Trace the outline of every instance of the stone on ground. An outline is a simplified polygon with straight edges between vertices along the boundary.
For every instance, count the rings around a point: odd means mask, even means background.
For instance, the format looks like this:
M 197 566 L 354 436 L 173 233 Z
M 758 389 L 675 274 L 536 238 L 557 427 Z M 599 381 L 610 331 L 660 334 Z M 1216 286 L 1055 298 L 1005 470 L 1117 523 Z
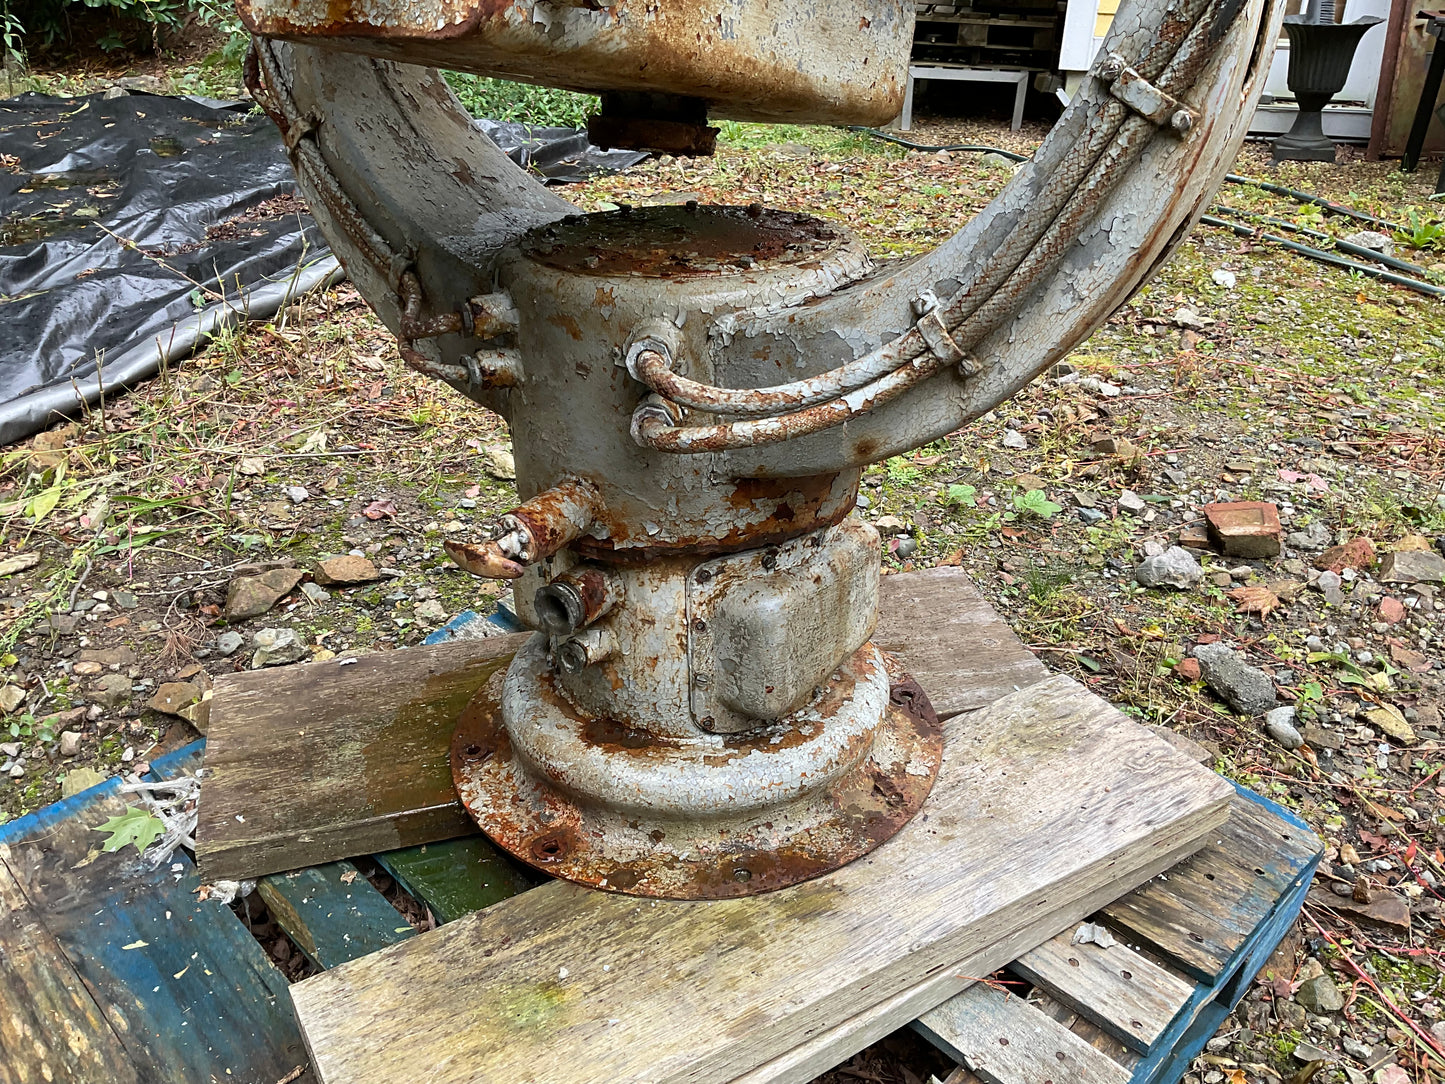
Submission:
M 179 715 L 183 709 L 199 700 L 202 692 L 199 686 L 189 682 L 167 682 L 160 685 L 157 691 L 146 706 L 152 710 L 172 715 Z
M 1300 529 L 1292 532 L 1286 538 L 1287 543 L 1293 548 L 1308 552 L 1316 552 L 1321 551 L 1329 545 L 1332 535 L 1327 526 L 1319 520 L 1313 520 Z
M 1318 569 L 1341 573 L 1347 568 L 1352 568 L 1358 571 L 1370 569 L 1376 562 L 1376 553 L 1372 541 L 1367 537 L 1361 536 L 1353 539 L 1343 544 L 1329 548 L 1316 559 L 1314 566 Z
M 0 711 L 7 713 L 15 711 L 25 699 L 25 690 L 16 685 L 8 684 L 0 688 Z
M 1378 576 L 1381 582 L 1410 584 L 1423 583 L 1445 583 L 1445 558 L 1436 553 L 1418 550 L 1407 550 L 1389 553 L 1383 559 Z
M 1241 714 L 1256 715 L 1274 708 L 1277 702 L 1273 681 L 1264 671 L 1247 663 L 1242 655 L 1220 642 L 1196 646 L 1193 653 L 1200 663 L 1202 675 L 1212 690 Z
M 348 554 L 329 558 L 318 563 L 315 569 L 314 576 L 316 582 L 324 586 L 344 587 L 373 582 L 381 578 L 380 573 L 369 559 L 352 554 Z
M 257 576 L 237 577 L 230 582 L 225 608 L 225 616 L 228 621 L 241 621 L 267 613 L 277 602 L 294 588 L 304 575 L 302 571 L 292 568 L 269 570 Z
M 216 652 L 222 656 L 230 656 L 246 644 L 245 636 L 233 630 L 229 630 L 217 636 L 216 645 Z
M 90 698 L 105 708 L 114 709 L 129 703 L 132 689 L 131 679 L 124 674 L 112 673 L 100 677 L 92 687 Z
M 82 735 L 74 731 L 65 731 L 60 734 L 59 747 L 60 755 L 68 758 L 77 756 L 80 752 Z
M 1145 587 L 1170 586 L 1179 589 L 1186 589 L 1198 583 L 1203 575 L 1203 569 L 1191 553 L 1179 546 L 1171 546 L 1162 553 L 1145 559 L 1136 569 L 1134 575 L 1135 581 Z
M 1295 1001 L 1309 1012 L 1319 1015 L 1329 1012 L 1336 1012 L 1344 1008 L 1344 999 L 1330 975 L 1326 972 L 1303 982 L 1295 993 Z
M 1286 749 L 1293 750 L 1301 747 L 1304 743 L 1304 739 L 1294 724 L 1295 708 L 1286 706 L 1273 709 L 1266 713 L 1264 725 L 1267 734 Z
M 309 656 L 309 652 L 305 644 L 301 642 L 293 630 L 278 628 L 267 628 L 256 631 L 252 640 L 254 651 L 252 667 L 256 669 L 270 666 L 283 665 L 299 661 Z
M 70 770 L 61 780 L 61 799 L 72 797 L 92 787 L 105 782 L 107 777 L 97 770 L 87 767 L 81 767 Z

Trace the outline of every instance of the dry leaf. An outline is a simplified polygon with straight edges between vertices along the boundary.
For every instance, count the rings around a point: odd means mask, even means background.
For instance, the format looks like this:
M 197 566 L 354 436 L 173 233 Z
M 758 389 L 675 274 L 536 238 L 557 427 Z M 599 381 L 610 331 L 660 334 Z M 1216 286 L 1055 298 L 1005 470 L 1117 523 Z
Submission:
M 1281 605 L 1279 597 L 1267 587 L 1259 586 L 1243 586 L 1228 592 L 1228 597 L 1235 602 L 1241 613 L 1258 613 L 1262 618 Z

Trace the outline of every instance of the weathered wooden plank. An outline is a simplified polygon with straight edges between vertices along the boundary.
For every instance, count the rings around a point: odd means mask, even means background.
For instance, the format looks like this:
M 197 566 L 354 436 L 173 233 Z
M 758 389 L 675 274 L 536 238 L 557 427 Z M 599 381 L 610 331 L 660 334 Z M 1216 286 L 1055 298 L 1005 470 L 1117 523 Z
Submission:
M 116 1084 L 140 1084 L 135 1068 L 107 1019 L 52 936 L 35 913 L 7 865 L 0 860 L 0 1084 L 50 1084 L 61 1081 L 104 1081 Z
M 322 968 L 329 968 L 413 936 L 417 932 L 405 919 L 349 862 L 337 862 L 262 878 L 256 887 L 274 919 L 308 958 Z
M 1104 1054 L 1112 1061 L 1131 1071 L 1140 1063 L 1142 1056 L 1125 1045 L 1086 1016 L 1076 1012 L 1070 1007 L 1040 991 L 1036 991 L 1028 998 L 1036 1008 L 1065 1027 L 1073 1034 Z
M 938 1045 L 990 1084 L 1128 1084 L 1130 1072 L 1025 1000 L 979 983 L 922 1016 L 917 1024 Z
M 881 649 L 898 655 L 906 668 L 928 694 L 940 718 L 946 719 L 960 712 L 979 709 L 1012 692 L 1044 680 L 1050 672 L 1022 643 L 977 589 L 962 568 L 945 566 L 921 571 L 883 576 L 880 587 L 880 618 L 873 640 Z
M 545 880 L 541 875 L 513 861 L 483 836 L 477 835 L 376 854 L 375 859 L 412 896 L 427 906 L 439 923 L 447 923 L 531 888 Z
M 1191 976 L 1211 984 L 1219 979 L 1251 934 L 1319 853 L 1320 841 L 1309 831 L 1283 821 L 1258 803 L 1236 802 L 1218 837 L 1218 846 L 1208 847 L 1177 869 L 1100 910 L 1103 917 Z
M 273 1083 L 307 1061 L 292 1013 L 287 982 L 228 906 L 196 897 L 200 884 L 194 866 L 182 851 L 156 871 L 142 869 L 133 848 L 104 854 L 96 826 L 127 809 L 114 780 L 0 828 L 0 856 L 122 1044 L 141 1080 L 161 1082 L 227 1080 Z M 194 746 L 155 765 L 168 776 L 200 756 Z
M 502 636 L 217 677 L 206 752 L 206 800 L 200 806 L 197 857 L 206 879 L 238 879 L 468 834 L 476 829 L 455 798 L 448 759 L 450 740 L 463 707 L 488 678 L 506 665 L 524 637 Z
M 933 974 L 910 989 L 869 1008 L 844 1023 L 810 1037 L 791 1050 L 736 1078 L 731 1084 L 805 1084 L 872 1043 L 915 1021 L 918 1016 L 972 985 L 977 977 L 989 975 L 1023 952 L 1076 923 L 1063 913 L 1050 915 L 1023 928 L 977 954 Z M 1192 842 L 1158 853 L 1137 877 L 1142 880 L 1172 867 L 1194 850 Z M 1119 885 L 1105 882 L 1075 908 L 1079 916 L 1090 914 L 1119 894 Z
M 1192 995 L 1194 986 L 1118 943 L 1104 949 L 1095 943 L 1071 944 L 1072 931 L 1066 931 L 1014 960 L 1011 969 L 1140 1054 L 1151 1053 L 1161 1036 Z
M 814 881 L 753 898 L 702 903 L 643 900 L 552 883 L 299 984 L 291 992 L 320 1079 L 362 1084 L 422 1075 L 434 1084 L 476 1080 L 708 1082 L 730 1080 L 818 1034 L 1053 915 L 1062 924 L 1080 917 L 1076 907 L 1106 884 L 1127 891 L 1156 857 L 1202 841 L 1223 821 L 1233 789 L 1065 677 L 1054 677 L 950 726 L 943 769 L 924 813 L 872 855 Z

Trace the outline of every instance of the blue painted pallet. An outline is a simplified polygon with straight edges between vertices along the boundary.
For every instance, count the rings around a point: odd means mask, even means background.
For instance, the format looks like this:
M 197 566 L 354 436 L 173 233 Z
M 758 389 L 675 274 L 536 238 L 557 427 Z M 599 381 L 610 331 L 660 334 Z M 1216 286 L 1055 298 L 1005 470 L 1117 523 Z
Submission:
M 28 996 L 14 988 L 14 975 L 34 979 L 33 957 L 44 956 L 49 978 L 31 983 L 37 996 L 26 1003 L 38 1029 L 64 1021 L 86 1040 L 69 1053 L 78 1068 L 63 1079 L 111 1084 L 184 1084 L 215 1079 L 274 1084 L 307 1063 L 284 979 L 229 908 L 196 900 L 196 869 L 182 853 L 155 874 L 139 875 L 133 855 L 102 855 L 94 826 L 125 807 L 114 780 L 0 829 L 0 877 L 12 870 L 29 906 L 26 928 L 24 967 L 7 967 L 5 931 L 0 929 L 0 999 Z M 1297 917 L 1321 852 L 1318 843 L 1298 817 L 1242 788 L 1237 806 L 1251 811 L 1248 825 L 1109 909 L 1113 922 L 1141 940 L 1179 971 L 1204 975 L 1147 1057 L 1133 1064 L 1130 1084 L 1171 1084 L 1180 1078 Z M 378 891 L 343 862 L 268 879 L 268 896 L 295 903 L 272 913 L 323 967 L 361 956 L 411 932 Z M 512 869 L 481 836 L 379 855 L 374 858 L 442 923 L 529 887 L 530 877 Z M 155 762 L 154 773 L 167 778 L 200 764 L 201 741 Z M 7 1070 L 14 1040 L 0 1022 L 0 1084 L 27 1077 Z M 1199 893 L 1214 889 L 1229 899 L 1224 911 Z M 82 983 L 85 995 L 65 1000 L 65 981 Z M 0 881 L 0 917 L 5 917 L 5 884 Z M 1231 887 L 1218 880 L 1236 874 L 1243 880 Z
M 102 853 L 96 826 L 127 808 L 115 779 L 0 827 L 0 864 L 19 890 L 10 911 L 44 931 L 44 958 L 31 952 L 26 982 L 42 989 L 51 979 L 81 983 L 85 994 L 68 1007 L 52 1003 L 45 1025 L 59 1034 L 76 1019 L 70 1010 L 80 1008 L 86 1028 L 104 1020 L 105 1075 L 71 1078 L 81 1084 L 133 1081 L 177 1084 L 217 1080 L 251 1084 L 274 1084 L 308 1062 L 284 978 L 228 906 L 198 899 L 200 883 L 192 862 L 182 851 L 155 871 L 143 870 L 133 847 L 114 853 Z M 0 1080 L 46 1079 L 46 1064 L 31 1064 L 32 1048 L 8 1042 Z M 157 760 L 151 769 L 157 777 L 174 777 L 200 765 L 201 742 Z M 29 1000 L 30 991 L 11 987 L 0 992 L 0 1002 Z
M 1212 981 L 1198 983 L 1193 995 L 1161 1038 L 1155 1054 L 1142 1060 L 1135 1068 L 1129 1084 L 1172 1084 L 1179 1080 L 1246 991 L 1251 982 L 1297 919 L 1324 849 L 1316 845 L 1311 856 L 1293 866 L 1293 875 L 1288 885 Z M 1314 840 L 1312 829 L 1290 811 L 1236 784 L 1236 789 L 1243 799 L 1274 815 L 1299 836 Z

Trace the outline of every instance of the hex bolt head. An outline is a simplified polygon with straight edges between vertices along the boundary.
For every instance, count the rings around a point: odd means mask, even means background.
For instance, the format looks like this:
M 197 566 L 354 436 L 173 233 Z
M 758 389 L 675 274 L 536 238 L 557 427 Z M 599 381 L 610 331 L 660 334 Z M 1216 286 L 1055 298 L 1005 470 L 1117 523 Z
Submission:
M 1106 81 L 1116 80 L 1123 73 L 1125 66 L 1123 59 L 1117 56 L 1111 55 L 1105 61 L 1099 70 L 1100 77 Z
M 694 684 L 699 688 L 707 688 L 711 682 L 711 675 L 705 672 L 700 672 L 694 675 Z
M 1193 125 L 1193 117 L 1188 110 L 1180 109 L 1173 114 L 1170 120 L 1171 127 L 1176 131 L 1182 134 L 1190 131 Z

